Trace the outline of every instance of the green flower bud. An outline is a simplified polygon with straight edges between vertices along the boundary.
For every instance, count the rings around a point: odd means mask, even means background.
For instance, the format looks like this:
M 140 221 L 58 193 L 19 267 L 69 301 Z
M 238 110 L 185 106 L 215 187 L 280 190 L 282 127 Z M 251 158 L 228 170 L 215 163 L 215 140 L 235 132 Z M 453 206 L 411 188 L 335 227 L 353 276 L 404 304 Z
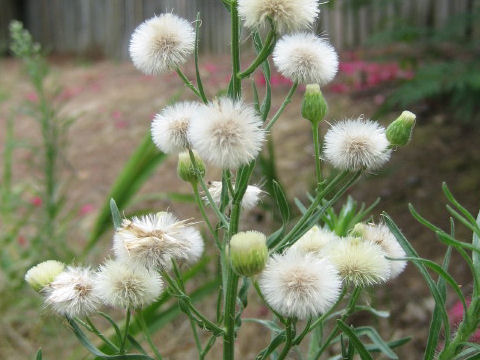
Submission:
M 407 145 L 411 138 L 415 124 L 416 119 L 416 115 L 411 112 L 407 111 L 403 111 L 401 115 L 387 127 L 386 134 L 387 138 L 392 145 L 401 146 Z
M 39 291 L 54 281 L 55 277 L 64 271 L 66 265 L 61 262 L 53 260 L 49 260 L 38 264 L 28 270 L 25 276 L 25 280 L 35 291 Z
M 349 235 L 353 237 L 359 238 L 363 238 L 364 237 L 367 230 L 367 225 L 363 223 L 357 223 L 352 230 Z
M 306 90 L 303 101 L 302 106 L 302 116 L 314 124 L 319 124 L 324 118 L 328 110 L 327 104 L 318 84 L 310 84 L 306 86 Z
M 196 151 L 193 151 L 194 157 L 197 168 L 196 170 L 191 160 L 190 155 L 188 151 L 179 154 L 178 158 L 178 162 L 177 171 L 179 177 L 186 182 L 195 183 L 199 182 L 197 176 L 199 175 L 203 178 L 205 174 L 205 165 L 203 161 L 197 153 Z
M 263 270 L 268 259 L 268 249 L 266 243 L 266 238 L 263 233 L 255 231 L 249 231 L 245 232 L 240 232 L 236 234 L 231 238 L 230 243 L 229 253 L 231 264 L 235 272 L 243 276 L 252 276 L 258 274 Z

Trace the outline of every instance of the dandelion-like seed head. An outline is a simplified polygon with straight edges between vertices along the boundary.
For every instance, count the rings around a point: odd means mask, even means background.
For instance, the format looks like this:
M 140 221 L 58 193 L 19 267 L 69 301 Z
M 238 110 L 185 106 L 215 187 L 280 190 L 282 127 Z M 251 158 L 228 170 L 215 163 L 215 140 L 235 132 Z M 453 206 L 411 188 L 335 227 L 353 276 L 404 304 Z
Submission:
M 391 231 L 385 224 L 380 224 L 376 225 L 359 223 L 354 227 L 353 232 L 360 235 L 364 239 L 377 244 L 381 247 L 388 257 L 395 258 L 402 258 L 406 257 L 406 253 L 400 245 Z M 398 261 L 388 260 L 390 267 L 390 278 L 393 279 L 403 272 L 407 264 L 407 261 Z
M 25 280 L 35 291 L 40 291 L 47 286 L 54 280 L 56 276 L 63 272 L 65 268 L 65 264 L 61 262 L 53 260 L 49 260 L 38 264 L 29 269 L 25 275 Z
M 242 200 L 241 205 L 243 210 L 248 211 L 252 209 L 257 206 L 264 192 L 260 187 L 252 185 L 248 185 L 246 191 Z M 221 201 L 222 182 L 218 181 L 212 181 L 209 187 L 209 191 L 215 203 L 219 206 Z M 208 198 L 206 196 L 203 198 L 205 202 L 208 202 Z M 235 191 L 235 185 L 234 188 Z
M 188 57 L 193 53 L 195 40 L 195 33 L 193 27 L 188 21 L 170 13 L 166 13 L 147 20 L 138 26 L 132 34 L 129 48 L 130 56 L 135 66 L 141 71 L 146 74 L 156 75 L 175 68 L 185 63 Z
M 155 145 L 162 151 L 169 154 L 182 152 L 189 147 L 188 134 L 189 125 L 192 118 L 198 110 L 199 104 L 195 102 L 181 102 L 165 108 L 159 113 L 155 117 L 152 123 L 151 128 L 152 139 Z
M 198 112 L 195 120 L 191 122 L 188 135 L 192 145 L 203 159 L 218 167 L 226 169 L 235 169 L 243 165 L 248 163 L 256 157 L 260 151 L 266 134 L 262 128 L 262 122 L 260 118 L 256 113 L 253 107 L 247 106 L 241 101 L 235 101 L 229 98 L 223 97 L 201 108 Z
M 247 27 L 254 28 L 266 24 L 268 19 L 272 20 L 278 33 L 301 30 L 309 27 L 312 25 L 319 13 L 319 0 L 239 0 L 238 5 L 238 10 Z
M 75 317 L 88 315 L 96 310 L 99 304 L 99 298 L 93 293 L 94 276 L 93 272 L 88 268 L 78 267 L 73 267 L 69 266 L 65 271 L 56 276 L 54 280 L 44 289 L 46 293 L 45 303 L 49 306 L 56 312 L 62 315 L 65 315 L 71 318 Z
M 390 275 L 390 265 L 385 257 L 385 253 L 380 246 L 372 242 L 363 240 L 358 238 L 348 237 L 332 243 L 325 250 L 324 254 L 332 263 L 336 267 L 344 281 L 355 286 L 369 286 L 383 283 L 389 279 Z
M 115 254 L 120 260 L 133 262 L 139 265 L 145 266 L 149 269 L 158 267 L 169 269 L 172 264 L 172 259 L 181 262 L 192 263 L 199 259 L 203 251 L 203 240 L 199 232 L 186 220 L 180 221 L 173 214 L 166 212 L 160 212 L 160 213 L 124 220 L 121 227 L 115 232 L 113 244 L 113 249 Z
M 331 242 L 335 241 L 339 241 L 340 239 L 336 234 L 328 230 L 320 228 L 316 225 L 308 231 L 290 247 L 288 251 L 296 251 L 305 254 L 310 253 L 320 255 L 324 248 Z
M 101 266 L 96 276 L 95 281 L 94 290 L 98 297 L 107 305 L 119 308 L 141 308 L 154 302 L 158 297 L 163 289 L 163 282 L 160 276 L 157 272 L 149 270 L 141 266 L 121 261 L 109 260 Z
M 343 170 L 357 171 L 362 169 L 373 170 L 379 169 L 382 166 L 390 159 L 391 151 L 389 148 L 389 143 L 386 137 L 384 128 L 375 122 L 359 118 L 357 119 L 347 120 L 336 123 L 327 132 L 324 139 L 324 155 L 329 162 L 336 168 Z
M 311 254 L 304 255 L 297 252 L 288 252 L 283 255 L 272 255 L 260 277 L 260 288 L 268 304 L 283 316 L 305 319 L 311 316 L 316 316 L 328 310 L 337 299 L 341 285 L 341 280 L 335 267 L 326 259 L 322 259 Z
M 302 33 L 283 36 L 277 43 L 273 53 L 273 60 L 279 72 L 284 76 L 295 82 L 303 84 L 312 84 L 316 83 L 322 86 L 326 84 L 332 80 L 338 71 L 338 56 L 335 50 L 328 41 L 317 36 L 311 33 Z

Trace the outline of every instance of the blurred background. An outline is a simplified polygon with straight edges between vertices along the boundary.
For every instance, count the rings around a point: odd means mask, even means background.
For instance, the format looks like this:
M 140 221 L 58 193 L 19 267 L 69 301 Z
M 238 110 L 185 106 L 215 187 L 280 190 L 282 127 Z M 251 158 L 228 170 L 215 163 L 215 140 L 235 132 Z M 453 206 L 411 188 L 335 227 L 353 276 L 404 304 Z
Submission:
M 192 21 L 200 11 L 200 68 L 207 94 L 212 97 L 226 90 L 229 79 L 229 17 L 220 0 L 0 0 L 0 146 L 1 152 L 0 207 L 0 357 L 6 359 L 31 359 L 38 348 L 43 347 L 45 359 L 78 359 L 89 358 L 70 333 L 65 323 L 42 308 L 39 297 L 23 283 L 24 272 L 37 262 L 52 258 L 66 262 L 97 263 L 109 252 L 111 235 L 110 215 L 106 201 L 113 196 L 127 216 L 147 210 L 171 210 L 183 218 L 198 217 L 187 186 L 176 178 L 176 158 L 159 154 L 149 140 L 150 119 L 167 104 L 178 99 L 195 99 L 173 72 L 157 77 L 142 76 L 129 61 L 127 50 L 131 32 L 145 19 L 170 10 Z M 332 0 L 323 4 L 316 31 L 329 38 L 339 51 L 341 61 L 338 77 L 323 90 L 330 106 L 327 122 L 363 115 L 388 125 L 405 108 L 417 114 L 417 124 L 411 144 L 395 152 L 388 167 L 363 179 L 349 194 L 357 201 L 369 204 L 381 196 L 381 202 L 373 211 L 375 221 L 383 210 L 391 215 L 423 257 L 441 261 L 445 249 L 432 234 L 415 221 L 406 207 L 411 201 L 422 215 L 444 229 L 450 228 L 441 185 L 445 180 L 458 200 L 476 216 L 480 206 L 480 0 Z M 295 198 L 307 202 L 307 192 L 313 190 L 313 149 L 309 124 L 299 116 L 303 92 L 299 90 L 272 132 L 273 145 L 264 151 L 276 166 L 264 166 L 254 180 L 268 189 L 270 178 L 280 179 L 292 203 Z M 391 317 L 376 324 L 385 339 L 413 336 L 413 340 L 399 351 L 400 358 L 421 359 L 433 304 L 426 287 L 411 264 L 404 275 L 376 291 L 370 300 L 378 309 L 391 309 Z M 192 359 L 195 348 L 185 316 L 179 316 L 173 300 L 166 298 L 151 314 L 162 351 L 168 359 Z M 34 65 L 14 57 L 10 49 L 9 24 L 12 19 L 20 20 L 43 49 Z M 246 324 L 239 337 L 241 359 L 252 359 L 269 337 L 256 325 Z M 272 200 L 267 194 L 260 209 L 245 215 L 245 227 L 271 232 L 278 227 L 276 216 L 271 216 Z M 212 280 L 212 266 L 205 261 L 195 271 L 205 280 L 203 286 L 191 286 L 206 313 L 215 313 L 208 305 L 217 284 Z M 279 107 L 290 87 L 290 82 L 273 70 L 271 83 L 273 92 L 272 112 Z M 451 272 L 467 292 L 471 283 L 461 262 L 452 262 Z M 253 57 L 252 45 L 246 31 L 242 43 L 242 61 L 245 66 Z M 253 300 L 246 313 L 261 317 L 265 309 Z M 262 93 L 266 83 L 262 75 L 256 72 L 251 78 Z M 457 236 L 461 241 L 470 241 L 470 234 L 458 225 Z M 193 80 L 195 73 L 193 60 L 183 70 Z M 252 101 L 251 85 L 244 81 L 246 101 Z M 209 169 L 207 180 L 218 180 L 219 173 Z M 358 317 L 355 322 L 372 322 L 371 318 Z M 447 304 L 455 312 L 455 302 Z

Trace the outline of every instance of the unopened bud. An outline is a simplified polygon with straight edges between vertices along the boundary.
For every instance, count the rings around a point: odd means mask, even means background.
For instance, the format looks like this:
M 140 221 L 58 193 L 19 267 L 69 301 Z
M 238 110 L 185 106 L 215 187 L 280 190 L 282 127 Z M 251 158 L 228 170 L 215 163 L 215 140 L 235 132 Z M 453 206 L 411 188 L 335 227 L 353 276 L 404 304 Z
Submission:
M 306 86 L 306 90 L 303 101 L 302 106 L 302 116 L 306 119 L 313 123 L 318 125 L 324 118 L 328 110 L 327 104 L 318 84 L 310 84 Z
M 179 154 L 178 158 L 178 162 L 177 171 L 179 177 L 183 180 L 187 182 L 194 183 L 198 182 L 199 176 L 203 178 L 205 174 L 205 165 L 203 161 L 197 153 L 196 151 L 193 151 L 194 156 L 196 165 L 196 168 L 191 160 L 189 152 L 183 152 Z
M 410 140 L 412 135 L 416 120 L 416 115 L 411 112 L 407 111 L 403 111 L 401 115 L 387 127 L 386 134 L 387 138 L 392 145 L 401 146 L 405 146 Z
M 33 267 L 28 270 L 25 276 L 25 281 L 36 291 L 40 291 L 52 282 L 53 282 L 56 276 L 63 272 L 65 268 L 65 264 L 61 262 L 53 260 L 50 260 L 40 263 Z
M 357 223 L 352 230 L 349 235 L 353 237 L 359 238 L 363 238 L 365 236 L 367 229 L 367 225 L 363 223 Z
M 245 232 L 240 232 L 236 234 L 231 238 L 230 243 L 229 254 L 232 267 L 237 274 L 244 276 L 252 276 L 258 274 L 263 270 L 268 259 L 268 249 L 266 243 L 266 238 L 263 233 L 255 231 L 249 231 Z

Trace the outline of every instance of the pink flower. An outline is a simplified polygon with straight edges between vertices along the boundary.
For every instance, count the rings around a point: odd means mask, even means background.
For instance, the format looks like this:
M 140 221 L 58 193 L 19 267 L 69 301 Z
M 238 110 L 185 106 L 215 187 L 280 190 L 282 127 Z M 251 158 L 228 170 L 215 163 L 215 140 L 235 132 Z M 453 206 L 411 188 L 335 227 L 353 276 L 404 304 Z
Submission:
M 207 72 L 209 72 L 211 74 L 216 73 L 218 70 L 218 66 L 213 63 L 208 63 L 203 66 Z
M 347 85 L 342 83 L 332 83 L 329 87 L 330 91 L 334 93 L 341 94 L 345 93 L 349 91 L 349 89 Z
M 112 114 L 112 118 L 115 120 L 120 120 L 122 117 L 122 113 L 120 111 L 116 110 L 117 111 L 113 111 Z
M 94 205 L 92 204 L 85 204 L 80 208 L 79 213 L 80 216 L 84 216 L 94 211 L 95 209 Z
M 17 239 L 18 244 L 22 247 L 26 247 L 28 243 L 27 239 L 23 236 L 21 235 L 19 235 Z
M 38 97 L 36 93 L 32 92 L 28 92 L 25 96 L 27 100 L 34 103 L 38 102 Z
M 42 205 L 42 201 L 43 202 L 41 197 L 37 196 L 36 196 L 34 197 L 30 200 L 30 202 L 31 204 L 36 207 L 40 207 Z

